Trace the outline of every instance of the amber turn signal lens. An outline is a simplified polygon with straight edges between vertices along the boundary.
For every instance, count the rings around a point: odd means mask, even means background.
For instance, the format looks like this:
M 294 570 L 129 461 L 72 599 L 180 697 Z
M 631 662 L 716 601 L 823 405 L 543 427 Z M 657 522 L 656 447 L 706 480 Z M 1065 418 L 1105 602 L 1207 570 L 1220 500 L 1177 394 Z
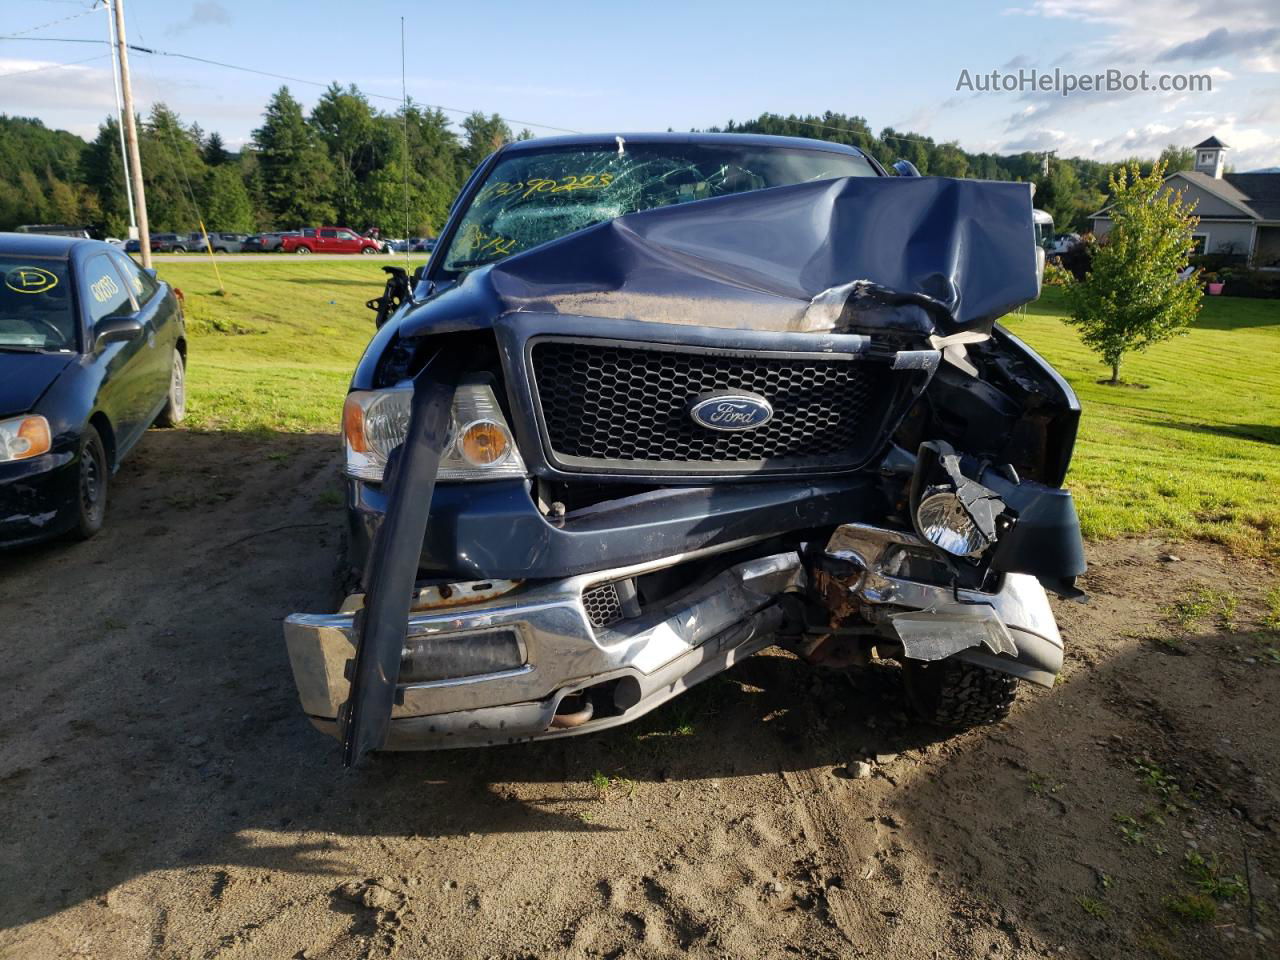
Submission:
M 51 437 L 48 422 L 43 416 L 32 416 L 24 419 L 18 428 L 16 441 L 13 445 L 13 459 L 18 460 L 31 458 L 48 452 L 51 447 Z
M 359 453 L 367 453 L 369 449 L 364 430 L 364 410 L 358 400 L 350 394 L 344 403 L 343 416 L 343 431 L 347 445 L 351 451 Z
M 456 444 L 457 450 L 464 460 L 474 466 L 491 466 L 502 462 L 511 450 L 511 438 L 502 426 L 492 421 L 480 420 L 468 424 L 461 432 Z

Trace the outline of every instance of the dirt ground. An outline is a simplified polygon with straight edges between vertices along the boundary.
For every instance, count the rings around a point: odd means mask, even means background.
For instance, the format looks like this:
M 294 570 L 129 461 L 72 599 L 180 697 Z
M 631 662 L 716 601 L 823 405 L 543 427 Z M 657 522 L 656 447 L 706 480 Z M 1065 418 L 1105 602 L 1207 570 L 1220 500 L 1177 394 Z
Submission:
M 335 443 L 332 438 L 151 432 L 117 479 L 106 531 L 94 541 L 0 556 L 3 721 L 0 725 L 0 958 L 659 957 L 1230 957 L 1280 957 L 1280 641 L 1259 626 L 1276 571 L 1205 546 L 1134 541 L 1092 545 L 1087 604 L 1057 604 L 1069 655 L 1064 680 L 1053 690 L 1026 689 L 1007 724 L 946 739 L 900 714 L 895 672 L 888 666 L 856 676 L 816 672 L 781 652 L 761 655 L 634 725 L 591 737 L 486 751 L 378 755 L 354 772 L 341 769 L 338 746 L 304 721 L 292 687 L 279 623 L 289 612 L 333 609 L 340 521 Z M 1221 591 L 1195 624 L 1179 626 L 1167 611 L 1205 585 Z

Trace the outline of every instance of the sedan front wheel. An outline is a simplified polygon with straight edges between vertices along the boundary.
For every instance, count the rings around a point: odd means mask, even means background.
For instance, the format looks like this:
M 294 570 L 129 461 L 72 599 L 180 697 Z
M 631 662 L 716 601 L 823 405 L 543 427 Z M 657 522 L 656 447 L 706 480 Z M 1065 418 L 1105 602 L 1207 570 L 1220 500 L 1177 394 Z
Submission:
M 79 461 L 80 465 L 77 503 L 78 511 L 77 525 L 71 531 L 77 539 L 86 540 L 95 535 L 102 527 L 104 523 L 110 472 L 103 442 L 99 432 L 91 425 L 86 425 L 81 437 Z

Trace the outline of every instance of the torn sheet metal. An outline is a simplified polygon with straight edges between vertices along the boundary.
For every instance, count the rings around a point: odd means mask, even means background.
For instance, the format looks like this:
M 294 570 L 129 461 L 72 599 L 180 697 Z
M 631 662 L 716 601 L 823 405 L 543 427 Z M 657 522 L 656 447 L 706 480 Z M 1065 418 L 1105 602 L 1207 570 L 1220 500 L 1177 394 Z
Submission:
M 890 616 L 890 622 L 903 645 L 904 655 L 908 658 L 927 661 L 941 660 L 963 650 L 985 645 L 992 653 L 1018 657 L 1017 646 L 1009 630 L 992 607 L 980 604 L 950 606 L 944 610 L 910 611 Z
M 923 337 L 973 331 L 988 333 L 996 319 L 1038 295 L 1029 184 L 931 178 L 852 177 L 760 190 L 643 211 L 591 226 L 467 274 L 459 284 L 413 311 L 400 328 L 405 337 L 485 325 L 504 312 L 524 311 L 758 330 L 825 333 L 891 330 Z
M 956 487 L 956 494 L 964 508 L 988 543 L 994 543 L 997 538 L 996 519 L 1005 512 L 1006 506 L 996 493 L 987 487 L 965 476 L 961 468 L 959 455 L 952 453 L 941 456 L 941 464 Z

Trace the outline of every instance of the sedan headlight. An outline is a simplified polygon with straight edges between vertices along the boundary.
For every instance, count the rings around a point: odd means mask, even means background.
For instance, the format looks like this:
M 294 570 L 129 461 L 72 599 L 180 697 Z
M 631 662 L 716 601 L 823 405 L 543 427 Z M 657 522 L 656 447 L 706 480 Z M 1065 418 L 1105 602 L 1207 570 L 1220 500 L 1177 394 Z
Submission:
M 51 434 L 47 419 L 39 415 L 29 415 L 0 421 L 0 462 L 5 462 L 29 459 L 48 452 L 51 447 Z
M 491 388 L 486 385 L 464 385 L 458 387 L 454 397 L 449 435 L 442 453 L 438 479 L 442 481 L 472 481 L 526 476 L 525 466 Z M 408 430 L 413 392 L 412 385 L 406 384 L 394 388 L 371 391 L 354 391 L 347 396 L 342 419 L 347 475 L 372 481 L 382 482 L 388 457 L 393 449 L 403 442 Z

